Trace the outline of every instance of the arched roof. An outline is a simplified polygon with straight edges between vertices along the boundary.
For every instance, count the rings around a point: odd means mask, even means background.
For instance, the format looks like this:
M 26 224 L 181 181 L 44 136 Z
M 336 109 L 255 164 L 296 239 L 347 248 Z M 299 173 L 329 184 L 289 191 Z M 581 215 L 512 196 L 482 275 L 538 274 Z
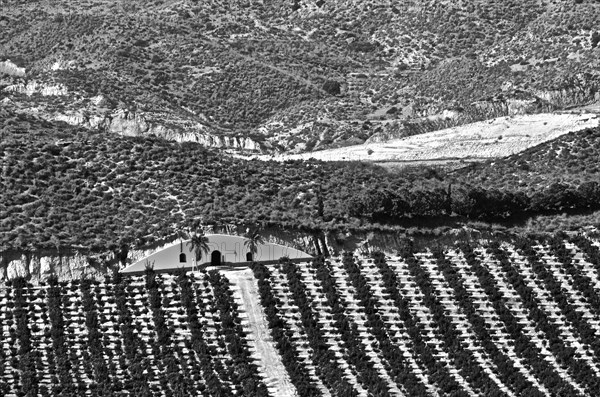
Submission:
M 140 273 L 144 272 L 147 264 L 152 264 L 154 271 L 165 272 L 183 268 L 191 269 L 195 266 L 211 264 L 211 257 L 215 251 L 220 251 L 222 264 L 248 264 L 247 257 L 248 249 L 245 244 L 246 238 L 239 236 L 216 234 L 205 235 L 208 239 L 209 253 L 202 253 L 201 259 L 196 263 L 194 254 L 187 243 L 191 240 L 182 240 L 166 246 L 147 256 L 122 270 L 121 273 Z M 265 262 L 276 261 L 283 257 L 287 257 L 293 260 L 310 260 L 312 256 L 302 251 L 283 245 L 272 243 L 266 243 L 257 245 L 257 252 L 253 259 L 257 262 Z M 186 259 L 182 263 L 181 259 Z

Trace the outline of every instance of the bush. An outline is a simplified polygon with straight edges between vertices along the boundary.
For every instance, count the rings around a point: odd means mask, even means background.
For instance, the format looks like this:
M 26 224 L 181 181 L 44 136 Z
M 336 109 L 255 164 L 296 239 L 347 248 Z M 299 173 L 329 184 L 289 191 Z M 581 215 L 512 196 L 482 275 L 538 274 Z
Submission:
M 323 90 L 332 95 L 339 95 L 341 91 L 341 86 L 339 82 L 337 81 L 331 80 L 327 80 L 323 85 Z
M 592 48 L 596 48 L 598 44 L 600 41 L 600 33 L 596 31 L 597 32 L 593 32 L 591 38 L 591 44 Z

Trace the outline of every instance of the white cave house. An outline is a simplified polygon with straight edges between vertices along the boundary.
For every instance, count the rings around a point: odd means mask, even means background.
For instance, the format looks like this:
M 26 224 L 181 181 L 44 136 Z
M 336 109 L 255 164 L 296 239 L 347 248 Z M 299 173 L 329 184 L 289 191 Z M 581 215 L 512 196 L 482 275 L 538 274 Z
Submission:
M 143 258 L 122 270 L 121 273 L 140 273 L 144 272 L 147 264 L 151 264 L 156 272 L 167 272 L 183 268 L 189 270 L 199 266 L 239 265 L 254 262 L 277 262 L 280 258 L 287 257 L 293 261 L 310 260 L 312 256 L 297 249 L 274 243 L 257 244 L 257 252 L 253 255 L 244 243 L 249 240 L 240 236 L 217 234 L 207 234 L 209 251 L 202 253 L 202 258 L 196 263 L 194 253 L 188 244 L 189 240 L 182 240 L 167 246 Z

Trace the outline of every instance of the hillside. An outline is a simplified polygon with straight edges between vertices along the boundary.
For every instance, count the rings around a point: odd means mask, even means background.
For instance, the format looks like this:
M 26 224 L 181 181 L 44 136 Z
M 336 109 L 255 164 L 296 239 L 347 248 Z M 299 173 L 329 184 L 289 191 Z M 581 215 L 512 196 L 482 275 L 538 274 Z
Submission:
M 600 154 L 600 136 L 598 127 L 566 134 L 556 139 L 528 149 L 513 155 L 479 164 L 473 164 L 458 172 L 460 177 L 471 181 L 475 185 L 486 187 L 517 189 L 525 188 L 531 191 L 539 191 L 557 183 L 573 187 L 585 185 L 591 189 L 598 181 L 596 174 L 598 167 L 598 161 Z
M 396 174 L 377 166 L 353 162 L 345 163 L 310 161 L 266 162 L 225 156 L 194 143 L 176 143 L 150 137 L 122 137 L 65 130 L 53 139 L 28 139 L 27 130 L 8 128 L 0 145 L 2 188 L 0 195 L 0 249 L 6 253 L 52 250 L 112 251 L 124 246 L 142 248 L 160 241 L 173 241 L 182 230 L 203 225 L 272 226 L 293 230 L 338 232 L 380 230 L 418 224 L 420 220 L 448 217 L 458 222 L 473 219 L 501 220 L 516 217 L 598 209 L 598 127 L 570 133 L 505 160 L 495 160 L 448 174 L 436 168 L 417 167 Z M 31 118 L 28 123 L 38 129 L 43 121 Z
M 268 397 L 594 397 L 600 387 L 600 1 L 592 0 L 75 0 L 0 0 L 0 397 Z M 171 258 L 198 271 L 165 270 Z M 145 264 L 145 271 L 119 272 L 134 263 Z
M 458 2 L 414 0 L 409 2 L 324 0 L 251 2 L 245 0 L 223 1 L 170 1 L 117 3 L 103 0 L 71 1 L 4 1 L 0 24 L 0 100 L 3 107 L 49 120 L 60 120 L 90 129 L 128 135 L 152 134 L 176 140 L 192 140 L 214 147 L 260 152 L 297 152 L 362 143 L 372 137 L 386 140 L 499 116 L 544 112 L 592 103 L 598 99 L 598 19 L 600 4 L 592 0 L 520 1 L 463 0 Z
M 278 396 L 282 389 L 274 384 L 289 379 L 287 396 L 474 396 L 594 396 L 600 381 L 600 351 L 596 338 L 600 316 L 600 291 L 597 286 L 600 272 L 600 255 L 598 239 L 580 235 L 558 235 L 538 240 L 509 236 L 484 242 L 467 239 L 448 244 L 432 241 L 428 249 L 419 249 L 406 239 L 398 254 L 358 256 L 347 253 L 327 259 L 320 257 L 309 263 L 252 264 L 252 269 L 223 269 L 184 274 L 156 274 L 150 270 L 143 276 L 124 277 L 118 274 L 97 282 L 87 279 L 58 282 L 54 277 L 36 287 L 17 277 L 0 288 L 0 320 L 3 344 L 0 349 L 0 389 L 4 395 L 129 395 Z M 284 371 L 275 380 L 268 375 L 273 368 Z
M 594 397 L 600 388 L 600 4 L 597 0 L 128 0 L 0 0 L 0 397 L 242 397 Z M 171 258 L 198 271 L 165 270 Z M 135 262 L 135 273 L 119 272 Z

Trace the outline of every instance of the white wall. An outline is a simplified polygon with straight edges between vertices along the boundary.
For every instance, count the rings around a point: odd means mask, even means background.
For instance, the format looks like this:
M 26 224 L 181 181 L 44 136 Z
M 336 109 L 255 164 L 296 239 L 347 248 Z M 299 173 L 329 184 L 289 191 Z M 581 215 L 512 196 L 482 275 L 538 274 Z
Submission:
M 122 270 L 124 273 L 144 271 L 147 262 L 153 265 L 155 270 L 175 269 L 183 267 L 191 267 L 194 263 L 194 256 L 187 244 L 188 240 L 180 244 L 179 242 L 169 246 L 144 258 Z M 235 263 L 246 262 L 246 256 L 248 249 L 244 246 L 245 238 L 237 236 L 215 234 L 207 236 L 210 250 L 207 255 L 203 253 L 202 258 L 198 264 L 211 263 L 211 253 L 216 250 L 220 251 L 224 262 Z M 255 261 L 272 261 L 286 256 L 291 259 L 312 258 L 311 256 L 299 250 L 281 245 L 272 243 L 266 243 L 258 246 L 257 252 L 254 258 Z M 181 252 L 186 253 L 186 263 L 179 263 L 179 256 Z

